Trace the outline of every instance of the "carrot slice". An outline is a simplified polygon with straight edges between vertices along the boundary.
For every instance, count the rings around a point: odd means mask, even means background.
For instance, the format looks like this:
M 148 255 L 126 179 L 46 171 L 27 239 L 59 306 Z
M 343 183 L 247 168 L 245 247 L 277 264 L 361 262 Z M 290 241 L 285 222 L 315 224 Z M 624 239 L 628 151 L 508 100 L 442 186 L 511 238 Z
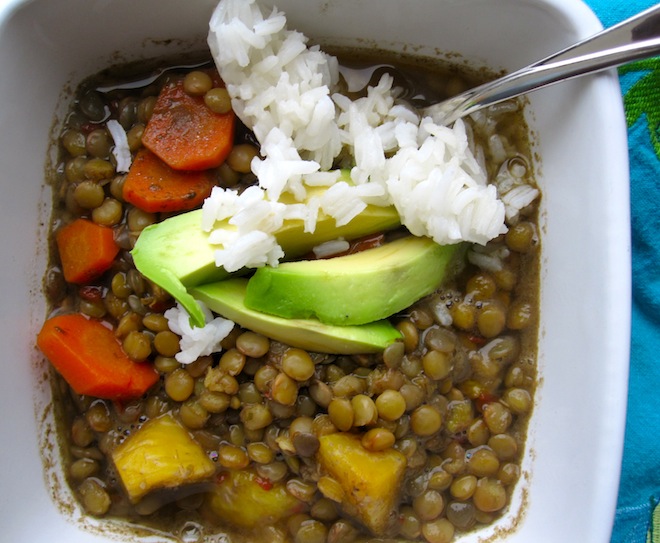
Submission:
M 200 206 L 209 195 L 215 183 L 210 171 L 181 171 L 172 169 L 156 155 L 147 149 L 141 149 L 137 154 L 126 177 L 123 187 L 123 196 L 126 201 L 147 212 L 165 212 L 189 210 Z
M 56 240 L 65 279 L 71 283 L 82 284 L 90 281 L 101 275 L 110 267 L 119 251 L 119 247 L 114 240 L 113 229 L 99 225 L 85 219 L 77 219 L 61 229 L 56 233 Z
M 183 88 L 183 80 L 165 86 L 159 95 L 142 137 L 142 143 L 172 168 L 178 170 L 202 170 L 219 166 L 225 161 L 233 145 L 235 125 L 235 115 L 233 111 L 223 114 L 214 113 L 205 105 L 203 97 L 188 95 Z
M 138 398 L 157 382 L 159 374 L 150 363 L 137 363 L 128 357 L 112 330 L 99 321 L 90 319 L 80 314 L 74 313 L 55 316 L 46 321 L 37 337 L 37 345 L 76 393 L 112 400 L 125 400 Z

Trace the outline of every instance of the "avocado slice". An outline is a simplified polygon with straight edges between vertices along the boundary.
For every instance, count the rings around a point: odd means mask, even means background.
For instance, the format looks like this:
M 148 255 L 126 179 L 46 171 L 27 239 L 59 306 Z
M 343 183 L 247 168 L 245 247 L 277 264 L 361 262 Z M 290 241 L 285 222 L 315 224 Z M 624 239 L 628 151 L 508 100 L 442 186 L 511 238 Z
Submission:
M 358 326 L 335 326 L 327 325 L 313 319 L 286 319 L 254 311 L 245 306 L 244 301 L 248 280 L 244 278 L 230 278 L 225 280 L 192 288 L 191 294 L 204 303 L 213 311 L 233 321 L 241 326 L 291 346 L 314 352 L 338 354 L 358 354 L 380 352 L 388 345 L 401 337 L 397 329 L 388 321 L 384 320 Z
M 223 268 L 215 267 L 214 246 L 208 242 L 208 233 L 202 230 L 202 213 L 200 209 L 175 216 L 145 228 L 140 235 L 131 253 L 136 267 L 145 277 L 160 286 L 175 298 L 184 307 L 191 317 L 191 322 L 198 326 L 203 326 L 205 322 L 203 314 L 194 299 L 188 292 L 188 287 L 207 281 L 219 280 L 229 275 Z
M 219 247 L 208 243 L 208 233 L 202 230 L 202 210 L 196 210 L 172 217 L 143 229 L 132 251 L 135 266 L 142 274 L 172 295 L 190 314 L 193 325 L 204 326 L 204 317 L 187 289 L 201 284 L 221 280 L 230 274 L 215 264 L 214 252 Z M 368 205 L 366 209 L 346 225 L 337 226 L 333 218 L 319 211 L 316 229 L 313 233 L 305 233 L 303 220 L 286 220 L 282 227 L 275 235 L 287 258 L 295 258 L 308 252 L 318 244 L 341 237 L 352 239 L 399 226 L 400 218 L 394 207 L 383 207 Z M 327 189 L 323 187 L 309 187 L 307 200 L 320 195 Z M 349 172 L 342 170 L 342 181 L 350 181 Z M 227 221 L 223 221 L 226 228 L 234 229 Z M 283 203 L 295 203 L 288 195 L 291 200 Z
M 307 260 L 283 263 L 276 267 L 265 267 L 258 269 L 249 281 L 245 299 L 246 306 L 254 310 L 286 318 L 316 318 L 324 323 L 334 325 L 357 325 L 375 321 L 388 317 L 408 307 L 418 300 L 436 290 L 456 268 L 462 260 L 457 257 L 462 253 L 463 244 L 442 246 L 425 237 L 406 236 L 378 247 L 350 255 L 318 260 Z

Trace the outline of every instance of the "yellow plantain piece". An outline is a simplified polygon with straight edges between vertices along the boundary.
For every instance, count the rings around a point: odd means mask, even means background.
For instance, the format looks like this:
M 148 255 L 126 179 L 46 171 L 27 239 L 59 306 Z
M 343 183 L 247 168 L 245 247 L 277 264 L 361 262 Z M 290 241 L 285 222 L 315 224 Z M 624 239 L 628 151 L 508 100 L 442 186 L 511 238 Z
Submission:
M 199 483 L 211 478 L 215 474 L 216 466 L 203 449 L 191 436 L 171 415 L 167 414 L 147 422 L 113 451 L 112 458 L 119 476 L 131 502 L 135 503 L 148 493 L 155 490 L 179 487 L 186 484 Z
M 304 509 L 304 504 L 296 498 L 287 492 L 285 485 L 281 483 L 272 483 L 268 480 L 259 477 L 254 471 L 247 470 L 230 470 L 220 476 L 219 481 L 213 490 L 208 494 L 207 507 L 219 521 L 243 528 L 257 528 L 274 525 L 280 520 Z
M 345 499 L 342 505 L 347 512 L 354 515 L 375 535 L 387 535 L 392 522 L 396 516 L 398 504 L 398 491 L 403 479 L 407 463 L 403 454 L 394 449 L 375 452 L 369 451 L 363 447 L 359 436 L 347 433 L 335 433 L 321 437 L 318 458 L 322 471 L 337 481 L 343 490 Z

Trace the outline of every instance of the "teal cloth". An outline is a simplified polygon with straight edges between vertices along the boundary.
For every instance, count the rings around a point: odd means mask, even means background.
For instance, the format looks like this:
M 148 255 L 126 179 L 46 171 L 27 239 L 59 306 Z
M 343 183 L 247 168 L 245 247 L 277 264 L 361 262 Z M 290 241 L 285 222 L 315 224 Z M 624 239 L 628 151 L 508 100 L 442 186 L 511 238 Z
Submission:
M 660 396 L 660 360 L 658 354 L 660 341 L 660 59 L 656 58 L 626 66 L 619 70 L 628 126 L 631 184 L 632 264 L 632 335 L 628 405 L 622 473 L 611 543 L 646 543 L 650 528 L 653 511 L 660 498 L 660 411 L 658 403 Z M 585 0 L 606 28 L 655 4 L 645 0 Z M 660 536 L 655 529 L 648 541 L 660 543 Z

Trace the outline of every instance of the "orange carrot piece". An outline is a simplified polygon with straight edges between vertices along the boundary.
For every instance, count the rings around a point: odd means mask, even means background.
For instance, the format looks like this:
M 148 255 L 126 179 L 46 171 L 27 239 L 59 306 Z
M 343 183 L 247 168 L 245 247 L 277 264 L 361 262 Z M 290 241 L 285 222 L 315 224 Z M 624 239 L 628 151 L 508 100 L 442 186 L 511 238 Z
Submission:
M 172 168 L 178 170 L 202 170 L 217 167 L 225 161 L 233 145 L 235 125 L 235 114 L 231 111 L 225 114 L 214 113 L 205 105 L 203 97 L 188 95 L 183 88 L 183 80 L 163 87 L 142 137 L 142 143 Z
M 148 149 L 141 149 L 137 154 L 126 177 L 123 187 L 123 196 L 126 201 L 147 212 L 165 212 L 189 210 L 200 206 L 216 184 L 210 171 L 184 171 L 174 170 Z
M 76 393 L 112 400 L 125 400 L 139 398 L 160 379 L 158 373 L 149 362 L 138 363 L 129 358 L 111 329 L 99 321 L 90 319 L 80 314 L 63 314 L 47 319 L 37 337 L 37 345 Z
M 119 247 L 114 240 L 113 229 L 99 225 L 85 219 L 78 219 L 60 229 L 55 236 L 65 278 L 69 283 L 84 284 L 102 275 L 111 265 L 119 251 Z

